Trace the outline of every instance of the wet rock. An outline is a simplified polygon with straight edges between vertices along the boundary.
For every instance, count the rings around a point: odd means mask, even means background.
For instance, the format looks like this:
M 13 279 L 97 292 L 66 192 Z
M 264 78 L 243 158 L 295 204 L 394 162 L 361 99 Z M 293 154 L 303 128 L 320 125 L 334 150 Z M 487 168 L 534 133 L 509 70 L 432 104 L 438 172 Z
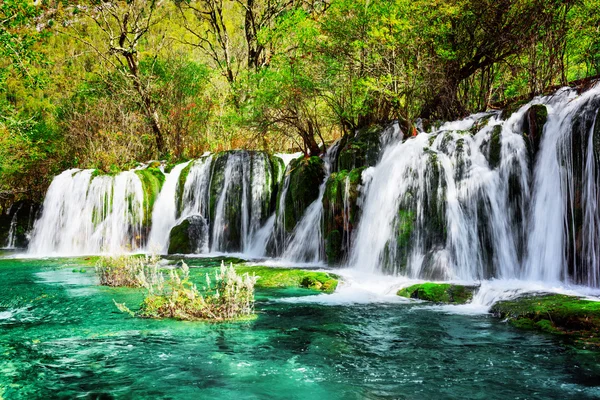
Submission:
M 186 218 L 179 224 L 172 228 L 169 237 L 169 243 L 168 254 L 194 254 L 206 252 L 208 248 L 208 226 L 205 219 L 202 216 L 197 215 Z
M 324 163 L 321 158 L 314 156 L 313 157 L 296 159 L 292 161 L 289 167 L 290 180 L 288 190 L 285 199 L 284 210 L 278 210 L 278 214 L 283 211 L 285 214 L 285 229 L 287 233 L 292 232 L 295 227 L 302 217 L 307 207 L 319 197 L 319 188 L 325 177 Z

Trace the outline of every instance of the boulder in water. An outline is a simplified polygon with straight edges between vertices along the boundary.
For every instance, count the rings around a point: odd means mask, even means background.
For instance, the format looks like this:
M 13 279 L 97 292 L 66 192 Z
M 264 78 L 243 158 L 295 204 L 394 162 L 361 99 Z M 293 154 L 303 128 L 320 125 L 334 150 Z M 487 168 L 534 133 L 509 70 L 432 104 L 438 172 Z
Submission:
M 523 122 L 524 137 L 528 146 L 532 159 L 533 159 L 539 150 L 544 129 L 544 126 L 547 120 L 548 114 L 546 106 L 542 104 L 533 104 L 525 114 L 524 124 Z
M 577 345 L 600 348 L 600 302 L 588 300 L 572 296 L 553 294 L 534 296 L 529 295 L 510 300 L 498 302 L 492 306 L 490 312 L 503 320 L 508 320 L 511 325 L 524 329 L 538 330 L 550 333 L 562 335 Z
M 187 218 L 173 228 L 172 229 L 169 236 L 169 243 L 168 254 L 194 254 L 207 252 L 208 246 L 208 227 L 205 219 L 199 215 L 195 215 Z

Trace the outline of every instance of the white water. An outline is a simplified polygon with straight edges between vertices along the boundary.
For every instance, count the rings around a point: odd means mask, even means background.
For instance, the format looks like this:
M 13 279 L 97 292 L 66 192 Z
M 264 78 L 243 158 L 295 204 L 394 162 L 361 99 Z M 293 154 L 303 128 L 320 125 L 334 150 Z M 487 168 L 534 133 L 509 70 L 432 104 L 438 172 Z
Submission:
M 585 284 L 598 286 L 598 258 L 596 253 L 598 244 L 598 201 L 597 192 L 599 187 L 595 174 L 593 148 L 593 127 L 589 134 L 586 166 L 573 165 L 573 151 L 570 142 L 574 117 L 590 99 L 600 94 L 600 88 L 590 90 L 579 97 L 573 90 L 562 90 L 557 95 L 541 99 L 547 104 L 549 113 L 535 171 L 533 199 L 533 211 L 529 220 L 530 232 L 528 244 L 528 255 L 525 265 L 524 278 L 531 280 L 555 282 L 567 280 L 568 273 L 565 249 L 568 245 L 565 228 L 573 225 L 573 221 L 569 219 L 567 212 L 573 213 L 574 199 L 576 190 L 573 178 L 574 168 L 583 168 L 585 174 L 583 187 L 585 224 L 586 234 L 582 239 L 584 250 L 588 258 L 589 272 Z
M 288 241 L 281 258 L 288 261 L 318 263 L 323 259 L 323 239 L 322 231 L 323 197 L 325 192 L 327 180 L 330 175 L 332 161 L 331 157 L 336 154 L 339 144 L 339 142 L 329 148 L 323 159 L 323 164 L 325 171 L 325 177 L 319 188 L 318 196 L 306 209 L 303 216 L 294 229 Z
M 169 244 L 169 234 L 171 230 L 177 223 L 177 203 L 176 192 L 180 175 L 182 171 L 190 162 L 175 165 L 169 174 L 165 174 L 165 181 L 157 198 L 153 207 L 151 231 L 148 240 L 147 248 L 151 253 L 162 254 L 166 254 Z
M 143 202 L 143 191 L 141 181 L 133 171 L 127 171 L 114 176 L 99 176 L 92 178 L 92 170 L 82 170 L 72 169 L 64 172 L 55 178 L 49 188 L 44 202 L 42 216 L 35 223 L 29 248 L 29 255 L 82 255 L 104 253 L 119 253 L 135 251 L 143 248 L 142 237 L 142 222 L 144 217 Z
M 5 248 L 8 249 L 13 249 L 15 248 L 16 238 L 16 232 L 18 213 L 22 207 L 22 203 L 17 209 L 13 215 L 10 225 L 8 234 L 7 241 Z M 10 213 L 11 209 L 9 209 Z
M 430 132 L 422 132 L 404 141 L 396 123 L 382 133 L 381 143 L 384 148 L 377 166 L 365 169 L 359 202 L 361 218 L 357 226 L 350 227 L 350 185 L 345 181 L 343 196 L 343 225 L 344 229 L 343 246 L 350 251 L 348 264 L 360 273 L 375 275 L 390 274 L 410 279 L 477 281 L 496 278 L 504 282 L 523 280 L 559 287 L 576 276 L 575 282 L 592 286 L 600 286 L 600 224 L 598 163 L 593 150 L 595 125 L 584 135 L 584 154 L 576 159 L 571 145 L 572 127 L 581 110 L 591 98 L 600 95 L 600 89 L 593 89 L 580 96 L 570 90 L 561 90 L 554 96 L 537 98 L 504 121 L 495 113 L 473 115 L 465 120 L 449 122 Z M 279 209 L 283 210 L 289 186 L 289 173 L 275 178 L 264 154 L 240 151 L 228 153 L 226 162 L 222 163 L 220 188 L 212 188 L 217 166 L 211 155 L 192 162 L 183 188 L 178 187 L 179 175 L 187 164 L 178 165 L 168 176 L 155 205 L 147 250 L 158 247 L 165 252 L 170 229 L 185 218 L 197 215 L 207 220 L 206 240 L 211 252 L 236 251 L 251 257 L 262 257 L 274 253 L 287 263 L 319 263 L 323 261 L 322 207 L 326 178 L 319 188 L 318 197 L 306 210 L 292 234 L 285 235 L 285 212 L 274 214 L 270 205 L 272 183 L 277 180 L 279 188 Z M 40 255 L 58 254 L 62 255 L 137 250 L 144 247 L 141 182 L 131 170 L 114 177 L 101 176 L 91 179 L 91 171 L 69 170 L 56 177 L 48 191 L 41 219 L 36 221 L 29 253 Z M 536 160 L 531 161 L 522 134 L 524 116 L 531 104 L 546 104 L 549 114 Z M 582 232 L 574 232 L 574 213 L 578 206 L 582 211 Z M 491 154 L 494 134 L 499 136 L 500 149 L 496 164 Z M 328 177 L 334 153 L 331 148 L 325 158 Z M 281 155 L 286 165 L 298 155 Z M 574 171 L 583 171 L 580 183 L 576 180 Z M 486 294 L 511 290 L 490 288 Z M 231 231 L 240 232 L 232 240 Z

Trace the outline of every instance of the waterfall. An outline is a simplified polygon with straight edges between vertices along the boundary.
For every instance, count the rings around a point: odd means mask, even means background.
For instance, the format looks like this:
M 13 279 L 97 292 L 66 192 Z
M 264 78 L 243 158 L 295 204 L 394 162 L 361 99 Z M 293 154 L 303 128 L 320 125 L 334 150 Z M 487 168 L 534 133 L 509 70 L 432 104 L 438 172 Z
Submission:
M 22 207 L 21 203 L 14 213 L 10 223 L 9 229 L 6 246 L 5 248 L 8 249 L 14 249 L 16 244 L 16 231 L 18 219 L 18 213 Z M 9 214 L 11 210 L 9 208 Z
M 282 255 L 282 259 L 294 262 L 304 262 L 317 263 L 323 260 L 323 240 L 322 229 L 323 201 L 327 180 L 330 175 L 332 163 L 339 147 L 339 142 L 337 142 L 328 149 L 324 157 L 325 177 L 320 185 L 317 198 L 309 205 L 288 240 L 284 251 Z
M 350 249 L 351 247 L 350 211 L 350 177 L 346 176 L 344 183 L 343 206 L 343 240 L 346 250 Z
M 515 275 L 519 259 L 514 231 L 520 231 L 518 219 L 506 211 L 510 209 L 509 188 L 512 176 L 528 176 L 525 145 L 520 135 L 513 131 L 518 115 L 504 122 L 496 114 L 477 114 L 465 120 L 445 124 L 432 133 L 423 132 L 403 142 L 392 142 L 385 150 L 378 164 L 364 174 L 366 183 L 363 189 L 363 208 L 349 262 L 354 267 L 369 271 L 382 271 L 405 275 L 414 278 L 439 279 L 482 279 L 492 277 L 510 277 Z M 528 196 L 526 179 L 516 182 L 521 201 L 517 208 L 525 207 Z M 501 160 L 495 159 L 494 152 L 500 153 Z
M 583 248 L 582 250 L 587 267 L 587 271 L 584 275 L 584 282 L 590 286 L 596 287 L 600 285 L 600 215 L 599 211 L 600 191 L 600 175 L 597 170 L 598 165 L 594 151 L 594 141 L 600 139 L 596 137 L 595 138 L 598 120 L 598 110 L 596 110 L 593 123 L 589 134 L 585 164 L 585 180 L 583 190 L 583 196 L 585 207 L 583 229 L 583 237 L 588 239 L 583 241 Z
M 525 266 L 524 278 L 532 280 L 549 281 L 567 280 L 570 274 L 579 283 L 591 286 L 599 286 L 598 253 L 599 233 L 598 228 L 598 183 L 594 150 L 594 133 L 598 107 L 597 103 L 589 107 L 591 101 L 600 96 L 600 88 L 595 88 L 577 97 L 575 90 L 563 89 L 553 96 L 540 99 L 548 105 L 549 113 L 535 170 L 532 208 L 528 246 L 528 256 Z M 578 233 L 577 221 L 579 209 L 583 209 L 582 233 Z M 582 126 L 579 132 L 573 128 L 577 125 Z M 574 144 L 581 141 L 579 147 Z
M 49 188 L 44 202 L 41 218 L 35 222 L 28 253 L 35 255 L 79 255 L 105 253 L 119 253 L 143 249 L 143 227 L 144 209 L 143 205 L 144 197 L 141 181 L 133 171 L 127 171 L 114 176 L 92 176 L 95 170 L 85 170 L 71 169 L 62 173 L 54 179 Z
M 174 166 L 170 173 L 166 174 L 165 181 L 153 207 L 152 219 L 152 223 L 147 245 L 150 252 L 155 252 L 163 254 L 167 252 L 169 241 L 169 234 L 171 230 L 177 223 L 177 216 L 176 191 L 178 186 L 180 174 L 185 167 L 190 163 L 188 162 Z
M 364 272 L 433 280 L 482 280 L 495 278 L 600 286 L 600 121 L 600 87 L 581 94 L 565 88 L 550 96 L 537 97 L 504 119 L 500 112 L 480 113 L 427 130 L 418 122 L 419 132 L 404 139 L 397 123 L 387 126 L 377 137 L 371 129 L 367 136 L 349 144 L 332 146 L 323 157 L 325 178 L 322 182 L 321 159 L 315 176 L 311 167 L 297 172 L 307 172 L 319 192 L 294 198 L 298 185 L 291 181 L 300 164 L 289 162 L 298 155 L 280 155 L 282 162 L 263 152 L 239 150 L 217 153 L 173 167 L 152 204 L 146 197 L 150 187 L 140 171 L 127 171 L 114 176 L 98 175 L 92 170 L 69 169 L 56 177 L 48 189 L 40 218 L 35 222 L 28 251 L 34 255 L 72 255 L 147 250 L 167 251 L 170 230 L 188 219 L 198 252 L 241 252 L 250 257 L 276 256 L 286 261 L 320 263 L 324 258 L 324 248 L 323 215 L 336 218 L 336 229 L 344 233 L 337 239 L 349 266 Z M 339 168 L 347 170 L 344 180 L 338 176 L 335 208 L 324 215 L 323 204 L 328 177 Z M 14 246 L 17 222 L 15 214 L 10 225 L 8 246 Z M 367 139 L 370 158 L 367 163 L 359 151 Z M 353 163 L 341 164 L 337 151 L 350 151 L 343 155 Z M 363 173 L 360 186 L 349 179 Z M 144 217 L 153 203 L 151 222 Z M 533 120 L 544 109 L 538 127 Z M 286 205 L 294 220 L 286 221 Z

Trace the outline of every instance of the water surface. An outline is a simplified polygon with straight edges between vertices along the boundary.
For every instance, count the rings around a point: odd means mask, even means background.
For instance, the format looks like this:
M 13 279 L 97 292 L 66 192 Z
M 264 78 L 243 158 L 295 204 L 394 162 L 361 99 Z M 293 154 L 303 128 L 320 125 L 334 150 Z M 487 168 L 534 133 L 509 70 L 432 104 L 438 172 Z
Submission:
M 453 315 L 415 303 L 386 303 L 326 305 L 317 302 L 285 301 L 281 299 L 313 294 L 306 290 L 258 290 L 257 310 L 259 315 L 255 321 L 237 324 L 214 324 L 134 319 L 116 310 L 112 299 L 134 307 L 143 297 L 139 290 L 97 287 L 92 267 L 81 273 L 82 260 L 24 260 L 0 259 L 0 393 L 5 399 L 60 398 L 109 398 L 318 399 L 395 399 L 454 398 L 477 399 L 533 398 L 590 399 L 600 397 L 600 354 L 564 347 L 556 337 L 517 330 L 486 315 Z

